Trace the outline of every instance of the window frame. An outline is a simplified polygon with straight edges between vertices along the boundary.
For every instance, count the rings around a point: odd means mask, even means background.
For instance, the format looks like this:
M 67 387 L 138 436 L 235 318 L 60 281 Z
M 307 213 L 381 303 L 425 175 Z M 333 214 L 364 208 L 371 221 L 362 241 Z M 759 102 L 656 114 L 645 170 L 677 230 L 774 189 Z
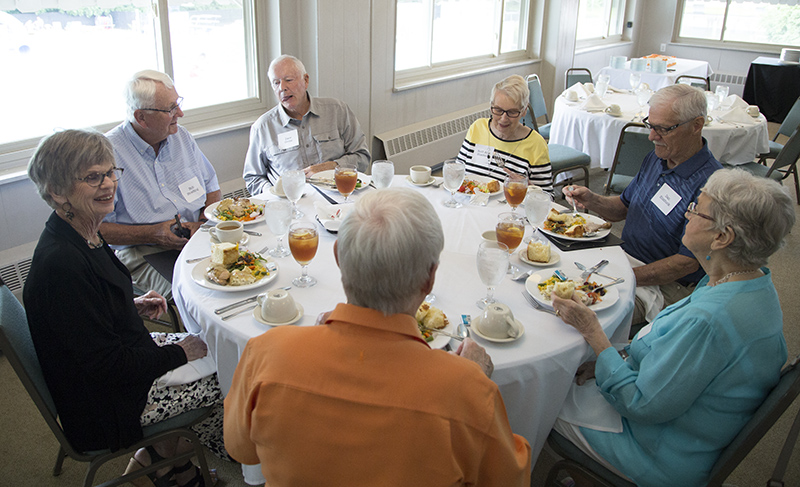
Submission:
M 179 123 L 195 137 L 199 137 L 221 133 L 250 126 L 256 119 L 275 104 L 267 73 L 267 69 L 270 56 L 261 54 L 270 52 L 269 22 L 272 12 L 269 6 L 256 0 L 243 2 L 244 16 L 252 18 L 252 23 L 244 22 L 246 38 L 250 40 L 245 47 L 249 50 L 247 58 L 255 62 L 249 67 L 248 80 L 254 80 L 256 96 L 240 100 L 209 106 L 184 110 L 184 114 Z M 0 144 L 0 185 L 27 178 L 27 164 L 42 136 Z M 158 68 L 168 73 L 172 73 L 172 58 L 164 39 L 170 37 L 168 32 L 160 36 L 158 47 L 161 51 L 164 65 Z M 124 120 L 124 115 L 115 122 L 95 125 L 91 127 L 104 133 L 116 126 Z M 157 32 L 162 33 L 168 26 L 168 15 L 158 17 Z M 168 0 L 157 0 L 157 8 L 159 12 L 168 12 Z
M 602 47 L 610 45 L 631 42 L 630 31 L 626 23 L 633 21 L 634 12 L 636 0 L 620 0 L 623 5 L 621 6 L 622 14 L 620 17 L 620 34 L 608 35 L 608 30 L 605 35 L 607 36 L 576 40 L 575 50 L 584 50 L 596 47 Z M 612 9 L 608 9 L 607 14 L 609 18 L 608 24 L 610 29 L 611 24 L 610 20 Z M 576 29 L 576 38 L 577 36 L 577 27 Z

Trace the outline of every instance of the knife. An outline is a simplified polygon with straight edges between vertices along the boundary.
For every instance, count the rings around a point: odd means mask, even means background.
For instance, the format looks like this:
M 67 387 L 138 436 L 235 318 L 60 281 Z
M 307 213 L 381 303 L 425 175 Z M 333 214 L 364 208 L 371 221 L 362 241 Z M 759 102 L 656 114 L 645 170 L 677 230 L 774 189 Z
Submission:
M 324 192 L 318 187 L 315 184 L 309 183 L 315 190 L 319 193 L 330 203 L 335 205 L 340 204 L 337 202 L 331 197 Z
M 607 260 L 603 259 L 597 264 L 588 269 L 581 274 L 580 278 L 584 281 L 589 278 L 591 274 L 597 271 L 609 263 L 608 262 Z
M 610 287 L 614 285 L 619 284 L 624 282 L 624 278 L 619 278 L 614 281 L 613 282 L 597 286 L 591 289 L 590 292 L 595 292 L 601 289 L 604 289 Z

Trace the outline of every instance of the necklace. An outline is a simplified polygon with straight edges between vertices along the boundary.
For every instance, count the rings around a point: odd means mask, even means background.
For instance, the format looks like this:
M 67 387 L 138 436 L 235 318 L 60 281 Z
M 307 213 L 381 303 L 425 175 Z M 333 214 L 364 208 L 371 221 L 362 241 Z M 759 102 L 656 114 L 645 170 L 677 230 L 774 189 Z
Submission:
M 739 275 L 750 274 L 750 273 L 761 272 L 760 269 L 753 269 L 751 270 L 735 271 L 727 274 L 715 282 L 710 286 L 715 286 L 722 283 L 726 282 L 732 277 Z
M 105 242 L 101 235 L 97 231 L 96 235 L 100 242 L 96 244 L 91 241 L 91 240 L 87 239 L 85 240 L 87 244 L 88 244 L 90 248 L 97 249 L 102 248 L 105 243 Z

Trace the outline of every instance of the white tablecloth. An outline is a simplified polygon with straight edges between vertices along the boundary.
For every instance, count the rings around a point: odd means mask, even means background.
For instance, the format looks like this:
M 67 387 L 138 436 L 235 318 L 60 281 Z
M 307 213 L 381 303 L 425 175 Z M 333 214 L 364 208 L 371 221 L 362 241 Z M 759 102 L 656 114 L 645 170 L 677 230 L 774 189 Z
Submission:
M 525 327 L 525 335 L 513 343 L 496 344 L 474 337 L 491 354 L 495 367 L 492 378 L 498 385 L 504 399 L 512 429 L 532 443 L 534 463 L 554 422 L 577 368 L 592 352 L 579 333 L 552 315 L 533 310 L 523 297 L 524 281 L 515 282 L 506 277 L 494 295 L 508 305 Z M 203 335 L 218 365 L 219 381 L 224 394 L 229 390 L 235 368 L 248 339 L 266 331 L 269 327 L 258 322 L 249 311 L 223 322 L 213 310 L 233 302 L 276 287 L 291 285 L 291 280 L 300 274 L 300 267 L 291 256 L 277 260 L 279 266 L 278 277 L 269 285 L 254 291 L 223 292 L 206 289 L 192 281 L 191 271 L 195 264 L 186 264 L 186 259 L 209 254 L 209 234 L 198 231 L 184 249 L 175 267 L 172 291 L 188 331 Z M 487 292 L 477 275 L 476 254 L 482 232 L 494 228 L 498 214 L 510 209 L 495 196 L 486 207 L 468 205 L 458 209 L 447 209 L 440 203 L 449 195 L 442 188 L 415 188 L 429 198 L 440 215 L 445 235 L 445 245 L 434 288 L 435 302 L 453 321 L 458 322 L 462 313 L 476 317 L 480 312 L 475 302 Z M 616 287 L 620 295 L 619 303 L 598 313 L 601 323 L 613 341 L 626 341 L 633 309 L 634 279 L 630 264 L 619 246 L 561 253 L 561 263 L 554 267 L 537 269 L 574 268 L 573 260 L 590 266 L 604 258 L 610 261 L 603 273 L 625 278 L 626 282 Z M 297 324 L 301 326 L 313 325 L 318 314 L 330 310 L 345 299 L 332 249 L 336 237 L 317 225 L 320 232 L 319 251 L 307 270 L 320 281 L 316 286 L 304 289 L 292 288 L 290 292 L 305 309 L 305 314 Z M 263 233 L 262 237 L 251 237 L 248 248 L 257 250 L 277 242 L 263 222 L 245 227 Z M 323 198 L 308 185 L 307 192 L 298 205 L 308 219 L 314 219 L 313 202 Z M 402 176 L 396 176 L 392 185 L 414 187 Z M 511 260 L 516 265 L 530 270 L 516 255 Z M 350 197 L 357 199 L 362 192 L 376 190 L 368 187 Z M 276 199 L 272 194 L 264 194 L 263 199 Z M 453 386 L 470 388 L 468 383 Z
M 674 66 L 669 66 L 666 73 L 655 73 L 648 71 L 641 72 L 641 82 L 649 84 L 650 88 L 655 91 L 661 88 L 675 83 L 678 76 L 685 75 L 697 76 L 703 78 L 710 77 L 713 72 L 708 62 L 688 59 L 674 58 L 667 63 L 677 62 Z M 607 66 L 601 69 L 598 74 L 606 74 L 610 76 L 610 85 L 618 88 L 625 89 L 630 88 L 629 78 L 631 73 L 633 72 L 630 68 L 631 61 L 627 61 L 625 69 L 617 69 Z
M 622 114 L 619 118 L 600 112 L 589 112 L 581 109 L 582 100 L 577 102 L 568 102 L 563 95 L 557 97 L 555 101 L 549 142 L 571 147 L 590 155 L 593 167 L 611 168 L 622 127 L 633 120 L 640 109 L 635 95 L 628 93 L 616 93 L 608 92 L 602 100 L 606 105 L 617 104 L 622 108 Z M 769 151 L 769 138 L 767 120 L 761 114 L 754 124 L 737 124 L 720 121 L 716 118 L 704 127 L 703 134 L 708 143 L 709 150 L 720 162 L 735 165 L 743 164 L 755 160 L 757 155 Z M 714 117 L 721 115 L 720 111 L 714 111 L 709 114 Z M 649 107 L 645 106 L 643 112 L 646 117 Z

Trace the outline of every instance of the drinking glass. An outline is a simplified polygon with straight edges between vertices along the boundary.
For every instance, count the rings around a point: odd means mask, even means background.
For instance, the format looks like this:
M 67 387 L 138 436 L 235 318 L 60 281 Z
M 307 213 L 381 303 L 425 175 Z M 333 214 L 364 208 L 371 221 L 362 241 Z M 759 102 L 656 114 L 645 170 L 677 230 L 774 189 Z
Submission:
M 394 162 L 387 160 L 378 160 L 373 162 L 371 174 L 373 183 L 377 189 L 388 188 L 391 184 L 395 173 L 394 170 Z
M 715 93 L 710 92 L 706 92 L 707 110 L 710 114 L 711 111 L 716 110 L 719 105 L 719 99 Z
M 355 189 L 357 182 L 358 176 L 356 162 L 342 161 L 337 164 L 334 173 L 334 178 L 337 189 L 341 195 L 345 197 L 344 203 L 351 203 L 348 198 Z
M 305 188 L 306 177 L 304 171 L 300 170 L 291 170 L 282 174 L 283 189 L 286 196 L 292 203 L 292 217 L 297 220 L 305 215 L 302 212 L 298 210 L 296 205 L 298 200 L 301 198 Z
M 629 81 L 632 93 L 637 87 L 638 87 L 641 81 L 641 73 L 637 72 L 633 72 L 630 74 Z
M 722 105 L 726 98 L 728 97 L 729 93 L 729 86 L 725 85 L 717 85 L 715 91 L 717 97 L 719 101 L 719 105 Z
M 640 108 L 639 112 L 636 114 L 635 118 L 639 118 L 640 120 L 644 118 L 644 109 L 652 95 L 651 89 L 643 88 L 636 89 L 637 101 Z
M 604 97 L 608 89 L 610 81 L 610 75 L 600 74 L 598 78 L 597 82 L 595 86 L 595 90 L 600 98 Z
M 289 227 L 292 217 L 292 204 L 288 201 L 282 200 L 268 201 L 265 206 L 265 219 L 268 227 L 271 232 L 278 237 L 278 243 L 277 247 L 268 251 L 268 254 L 273 257 L 280 258 L 290 255 L 290 251 L 283 246 L 282 239 Z
M 444 162 L 443 169 L 443 185 L 451 194 L 451 198 L 444 201 L 444 206 L 451 208 L 459 208 L 463 205 L 455 199 L 455 193 L 462 185 L 465 175 L 465 164 L 462 162 L 455 159 L 449 159 Z
M 314 257 L 317 251 L 319 241 L 319 237 L 315 225 L 309 222 L 294 222 L 289 229 L 289 245 L 292 254 L 295 259 L 302 267 L 302 275 L 292 280 L 293 285 L 301 288 L 314 286 L 318 281 L 313 277 L 307 275 L 307 266 Z
M 496 229 L 497 240 L 507 246 L 509 253 L 513 253 L 522 241 L 525 229 L 525 217 L 511 212 L 499 213 Z M 509 272 L 514 272 L 518 271 L 515 265 L 507 266 Z
M 487 305 L 496 302 L 493 297 L 494 289 L 502 282 L 503 278 L 506 273 L 509 266 L 509 253 L 508 248 L 503 242 L 497 242 L 485 241 L 480 244 L 477 255 L 477 266 L 479 276 L 482 282 L 487 288 L 487 295 L 476 303 L 479 308 L 483 308 Z
M 544 222 L 551 207 L 552 198 L 549 194 L 541 190 L 537 191 L 529 191 L 524 202 L 524 206 L 527 218 L 535 233 L 538 225 L 540 225 Z
M 513 212 L 515 212 L 516 208 L 522 203 L 525 198 L 528 188 L 529 181 L 527 175 L 524 175 L 516 173 L 510 173 L 505 176 L 503 187 L 505 198 L 507 202 L 511 207 Z

